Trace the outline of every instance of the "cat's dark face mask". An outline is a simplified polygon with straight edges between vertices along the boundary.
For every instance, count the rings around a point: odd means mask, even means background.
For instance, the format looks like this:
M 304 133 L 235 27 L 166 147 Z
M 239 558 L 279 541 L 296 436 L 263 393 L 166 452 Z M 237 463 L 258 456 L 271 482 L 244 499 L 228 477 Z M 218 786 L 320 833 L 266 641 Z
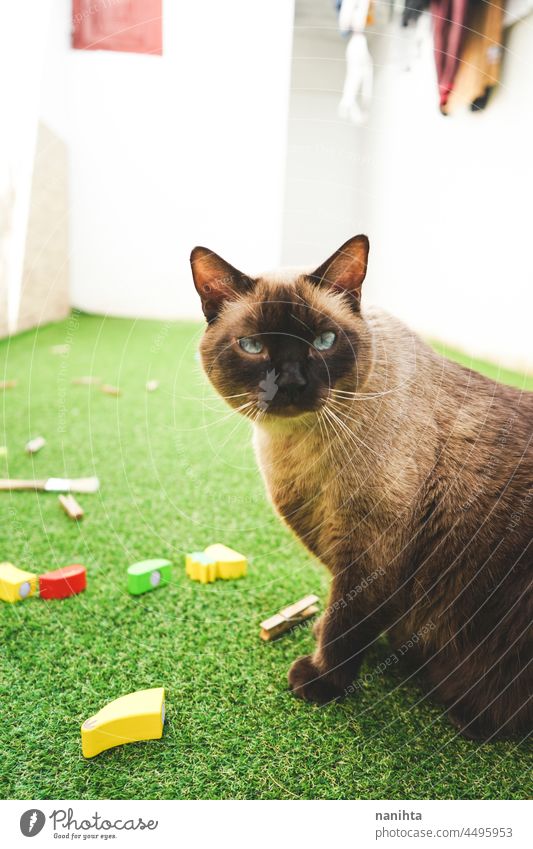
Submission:
M 195 285 L 201 296 L 204 313 L 209 323 L 200 348 L 204 367 L 212 384 L 231 406 L 252 418 L 292 418 L 319 410 L 334 387 L 359 388 L 363 385 L 371 364 L 371 343 L 368 328 L 359 310 L 360 286 L 364 277 L 368 247 L 366 237 L 355 237 L 315 272 L 298 276 L 287 282 L 263 277 L 254 280 L 244 275 L 205 248 L 195 248 L 191 258 Z

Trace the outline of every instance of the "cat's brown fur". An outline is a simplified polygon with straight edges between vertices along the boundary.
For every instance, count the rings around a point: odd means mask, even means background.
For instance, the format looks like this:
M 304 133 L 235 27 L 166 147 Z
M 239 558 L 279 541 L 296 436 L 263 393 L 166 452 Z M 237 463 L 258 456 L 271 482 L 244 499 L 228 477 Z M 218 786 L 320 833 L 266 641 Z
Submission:
M 209 323 L 200 349 L 208 377 L 229 403 L 254 419 L 254 442 L 261 472 L 275 509 L 308 548 L 329 568 L 332 578 L 330 601 L 317 629 L 318 643 L 314 654 L 294 661 L 289 673 L 290 688 L 302 698 L 324 703 L 344 694 L 357 675 L 366 649 L 385 631 L 395 643 L 409 644 L 436 697 L 445 704 L 451 719 L 468 736 L 484 738 L 530 733 L 533 726 L 533 601 L 532 597 L 533 537 L 533 394 L 502 385 L 439 356 L 399 321 L 378 310 L 360 309 L 360 290 L 366 271 L 368 241 L 356 236 L 313 273 L 284 278 L 248 278 L 206 249 L 196 248 L 192 255 L 193 274 Z M 258 405 L 260 382 L 271 368 L 283 387 L 267 405 Z M 317 356 L 311 340 L 328 326 L 338 335 L 333 349 Z M 255 355 L 240 351 L 238 339 L 254 335 L 266 343 L 264 351 Z

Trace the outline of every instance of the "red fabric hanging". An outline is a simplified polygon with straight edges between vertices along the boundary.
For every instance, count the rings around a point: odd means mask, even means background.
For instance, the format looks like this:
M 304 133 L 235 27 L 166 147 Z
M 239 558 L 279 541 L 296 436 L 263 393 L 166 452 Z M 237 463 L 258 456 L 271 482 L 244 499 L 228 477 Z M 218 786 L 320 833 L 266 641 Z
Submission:
M 72 44 L 73 48 L 96 50 L 101 49 L 126 52 L 162 54 L 162 0 L 73 0 L 72 19 Z
M 465 28 L 465 21 L 468 5 L 468 0 L 431 0 L 431 10 L 433 22 L 434 51 L 439 92 L 439 101 L 441 109 L 446 105 L 449 95 L 453 88 L 455 77 L 459 63 Z

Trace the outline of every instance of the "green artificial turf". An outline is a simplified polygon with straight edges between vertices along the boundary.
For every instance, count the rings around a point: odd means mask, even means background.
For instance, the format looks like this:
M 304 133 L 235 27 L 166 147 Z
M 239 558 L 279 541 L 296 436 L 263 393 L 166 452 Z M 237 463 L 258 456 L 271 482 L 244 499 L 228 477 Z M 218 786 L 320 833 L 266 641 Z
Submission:
M 0 393 L 0 444 L 8 447 L 8 459 L 0 457 L 0 477 L 100 476 L 100 493 L 78 497 L 87 514 L 80 524 L 72 523 L 58 507 L 57 494 L 0 493 L 0 557 L 37 573 L 79 561 L 88 567 L 88 591 L 64 601 L 27 600 L 15 605 L 0 603 L 0 796 L 9 798 L 524 798 L 531 762 L 524 745 L 507 742 L 482 747 L 457 737 L 436 703 L 421 703 L 422 690 L 400 664 L 391 663 L 385 675 L 376 671 L 391 655 L 384 639 L 367 658 L 365 684 L 345 702 L 321 708 L 295 700 L 286 689 L 286 672 L 293 658 L 313 648 L 311 631 L 302 629 L 271 645 L 258 639 L 260 620 L 311 591 L 326 600 L 329 577 L 280 523 L 267 502 L 251 449 L 249 423 L 229 413 L 204 380 L 195 353 L 202 328 L 199 324 L 120 320 L 81 315 L 0 343 L 0 379 L 17 379 L 18 386 Z M 163 739 L 111 749 L 90 761 L 81 757 L 80 723 L 118 695 L 155 685 L 167 688 L 167 719 Z M 250 572 L 244 580 L 201 585 L 184 576 L 184 554 L 216 541 L 224 542 L 250 556 Z M 133 561 L 163 557 L 174 562 L 171 585 L 136 598 L 126 592 L 126 569 Z M 97 388 L 71 385 L 72 377 L 94 374 L 122 389 L 120 398 L 103 395 Z M 24 454 L 24 442 L 40 433 L 48 442 L 34 457 Z M 150 377 L 160 380 L 160 390 L 148 394 L 144 384 Z M 52 354 L 50 345 L 70 343 L 69 354 Z
M 483 361 L 465 354 L 442 343 L 434 341 L 433 346 L 439 353 L 485 375 L 493 380 L 508 384 L 524 390 L 533 391 L 533 374 L 514 372 L 497 364 Z

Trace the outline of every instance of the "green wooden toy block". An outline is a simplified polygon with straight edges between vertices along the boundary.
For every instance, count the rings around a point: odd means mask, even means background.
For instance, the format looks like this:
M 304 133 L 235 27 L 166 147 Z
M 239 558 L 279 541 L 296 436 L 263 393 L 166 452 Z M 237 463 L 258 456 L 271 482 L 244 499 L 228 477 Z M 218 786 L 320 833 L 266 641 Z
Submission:
M 127 571 L 128 579 L 128 591 L 134 595 L 139 595 L 170 583 L 171 573 L 171 562 L 165 559 L 154 559 L 135 563 L 128 567 Z

